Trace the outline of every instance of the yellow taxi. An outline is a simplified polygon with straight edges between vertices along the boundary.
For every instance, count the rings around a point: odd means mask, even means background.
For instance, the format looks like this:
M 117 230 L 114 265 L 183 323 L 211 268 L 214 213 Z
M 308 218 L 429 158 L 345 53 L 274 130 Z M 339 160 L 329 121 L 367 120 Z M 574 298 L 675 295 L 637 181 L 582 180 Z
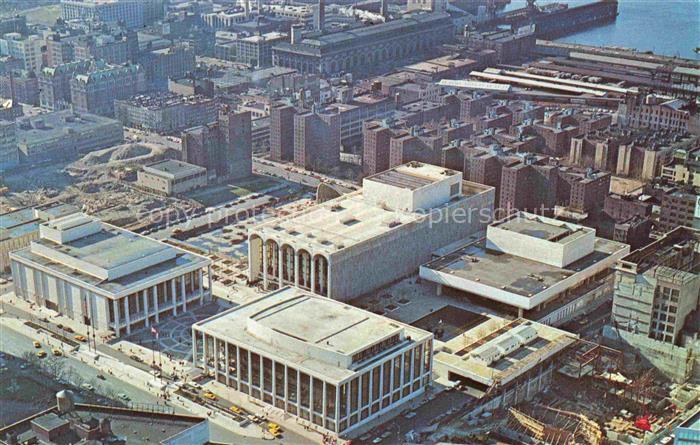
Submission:
M 79 334 L 74 336 L 75 340 L 77 340 L 81 342 L 86 342 L 87 340 L 85 336 Z
M 214 394 L 210 391 L 205 391 L 202 396 L 210 400 L 217 400 L 217 398 L 215 394 Z
M 60 349 L 56 348 L 55 348 L 53 349 L 52 350 L 52 354 L 55 356 L 59 357 L 63 355 L 62 351 Z
M 43 358 L 47 356 L 47 353 L 45 351 L 41 350 L 36 352 L 36 356 L 39 358 Z
M 33 344 L 34 348 L 41 348 L 41 343 L 38 341 L 33 341 Z
M 228 409 L 233 412 L 237 414 L 242 414 L 243 412 L 241 408 L 235 405 L 233 405 Z

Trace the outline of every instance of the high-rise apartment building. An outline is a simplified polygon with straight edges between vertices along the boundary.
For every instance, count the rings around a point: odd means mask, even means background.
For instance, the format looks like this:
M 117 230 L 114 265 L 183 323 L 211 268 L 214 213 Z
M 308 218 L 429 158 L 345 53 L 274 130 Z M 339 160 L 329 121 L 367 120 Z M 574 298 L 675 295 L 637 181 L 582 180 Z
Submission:
M 186 162 L 206 168 L 210 175 L 210 179 L 223 180 L 234 180 L 246 178 L 252 174 L 252 133 L 250 112 L 234 112 L 227 108 L 220 111 L 217 122 L 188 129 L 182 135 L 182 160 Z

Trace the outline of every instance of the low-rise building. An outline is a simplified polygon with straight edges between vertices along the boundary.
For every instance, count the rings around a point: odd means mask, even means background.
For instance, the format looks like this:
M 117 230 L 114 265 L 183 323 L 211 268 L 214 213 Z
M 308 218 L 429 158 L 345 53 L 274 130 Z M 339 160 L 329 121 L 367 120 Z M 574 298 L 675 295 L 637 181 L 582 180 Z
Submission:
M 28 207 L 0 214 L 0 271 L 5 271 L 10 269 L 10 264 L 9 253 L 14 250 L 27 247 L 29 243 L 39 237 L 39 224 L 43 221 L 48 221 L 78 212 L 78 208 L 71 205 L 58 202 L 54 202 L 33 208 Z
M 447 289 L 464 298 L 472 298 L 485 304 L 498 305 L 499 310 L 511 313 L 554 326 L 560 325 L 595 308 L 609 299 L 612 293 L 612 268 L 617 260 L 629 252 L 629 246 L 597 237 L 594 229 L 522 212 L 517 212 L 488 226 L 486 238 L 471 242 L 420 267 L 420 278 L 436 283 L 440 293 Z
M 410 163 L 363 179 L 363 191 L 351 193 L 287 216 L 270 220 L 252 228 L 249 233 L 249 282 L 261 282 L 268 289 L 291 285 L 338 300 L 349 300 L 415 272 L 420 264 L 430 259 L 431 251 L 484 230 L 493 215 L 494 188 L 464 181 L 460 172 L 426 164 Z
M 74 393 L 69 390 L 61 390 L 56 395 L 56 404 L 48 409 L 41 411 L 19 421 L 0 429 L 0 436 L 6 444 L 34 444 L 57 445 L 69 443 L 114 443 L 129 444 L 142 442 L 144 437 L 148 437 L 148 442 L 159 445 L 210 445 L 209 423 L 207 418 L 156 411 L 148 407 L 138 409 L 80 403 L 76 403 Z
M 161 93 L 150 95 L 141 95 L 122 100 L 115 100 L 115 118 L 121 121 L 123 125 L 130 127 L 136 127 L 159 133 L 175 133 L 190 128 L 211 123 L 217 121 L 218 115 L 217 102 L 213 99 L 199 95 L 189 96 L 182 96 L 172 93 Z
M 131 333 L 132 329 L 160 322 L 161 317 L 175 316 L 195 304 L 210 298 L 211 283 L 205 291 L 203 284 L 203 272 L 210 267 L 210 260 L 152 239 L 104 223 L 93 217 L 78 213 L 44 223 L 39 226 L 39 238 L 31 242 L 29 247 L 9 253 L 16 297 L 62 313 L 65 316 L 118 336 Z
M 481 318 L 481 322 L 471 323 L 465 331 L 456 332 L 452 338 L 435 342 L 433 362 L 437 380 L 459 385 L 461 391 L 475 398 L 468 411 L 468 415 L 477 416 L 483 412 L 506 408 L 532 399 L 549 386 L 559 365 L 558 360 L 577 340 L 576 336 L 549 326 L 520 318 L 513 320 L 492 316 L 474 315 Z
M 682 226 L 700 229 L 700 201 L 698 197 L 700 194 L 695 187 L 663 187 L 661 194 L 661 203 L 657 228 L 662 232 L 668 232 L 678 227 Z
M 216 380 L 267 405 L 295 417 L 300 424 L 334 434 L 345 434 L 387 413 L 423 393 L 431 380 L 432 334 L 422 330 L 349 305 L 292 288 L 285 288 L 193 324 L 192 328 L 194 365 L 214 375 Z
M 175 160 L 164 160 L 144 166 L 143 169 L 138 172 L 137 185 L 155 193 L 167 195 L 178 195 L 207 185 L 207 169 L 202 167 Z
M 122 124 L 116 120 L 88 113 L 77 113 L 71 110 L 61 110 L 29 118 L 24 118 L 17 121 L 17 141 L 19 150 L 20 162 L 25 163 L 44 161 L 50 159 L 66 159 L 78 154 L 118 145 L 124 141 Z

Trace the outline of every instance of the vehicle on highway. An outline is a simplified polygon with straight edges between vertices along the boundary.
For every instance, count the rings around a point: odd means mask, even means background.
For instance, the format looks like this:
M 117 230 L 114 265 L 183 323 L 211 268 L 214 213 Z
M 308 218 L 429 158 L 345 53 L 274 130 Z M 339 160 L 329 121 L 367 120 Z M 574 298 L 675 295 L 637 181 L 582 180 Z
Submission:
M 59 357 L 63 355 L 63 353 L 60 349 L 56 348 L 55 347 L 52 351 L 53 356 L 55 356 Z
M 106 380 L 105 376 L 101 374 L 97 374 L 97 376 L 96 377 L 101 380 Z
M 207 398 L 207 399 L 215 401 L 216 399 L 217 401 L 217 396 L 210 391 L 206 391 L 203 393 L 203 397 Z
M 93 391 L 95 390 L 94 386 L 88 383 L 84 383 L 80 385 L 81 388 L 87 391 Z
M 79 334 L 74 336 L 74 339 L 81 342 L 86 342 L 87 340 L 85 336 Z
M 65 332 L 70 333 L 74 333 L 74 330 L 69 326 L 64 326 L 63 329 Z
M 41 348 L 41 343 L 38 341 L 33 341 L 33 344 L 34 348 Z
M 35 353 L 38 358 L 44 358 L 48 355 L 47 354 L 45 351 L 41 350 Z
M 120 393 L 116 396 L 120 399 L 125 401 L 129 401 L 130 399 L 130 397 L 124 393 Z

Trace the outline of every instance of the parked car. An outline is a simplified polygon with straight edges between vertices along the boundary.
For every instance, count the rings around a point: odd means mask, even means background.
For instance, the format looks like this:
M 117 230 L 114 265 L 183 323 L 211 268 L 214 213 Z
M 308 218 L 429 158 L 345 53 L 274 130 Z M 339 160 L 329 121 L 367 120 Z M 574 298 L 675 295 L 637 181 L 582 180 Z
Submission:
M 94 386 L 88 383 L 84 383 L 80 385 L 81 388 L 87 391 L 93 391 L 95 390 Z

